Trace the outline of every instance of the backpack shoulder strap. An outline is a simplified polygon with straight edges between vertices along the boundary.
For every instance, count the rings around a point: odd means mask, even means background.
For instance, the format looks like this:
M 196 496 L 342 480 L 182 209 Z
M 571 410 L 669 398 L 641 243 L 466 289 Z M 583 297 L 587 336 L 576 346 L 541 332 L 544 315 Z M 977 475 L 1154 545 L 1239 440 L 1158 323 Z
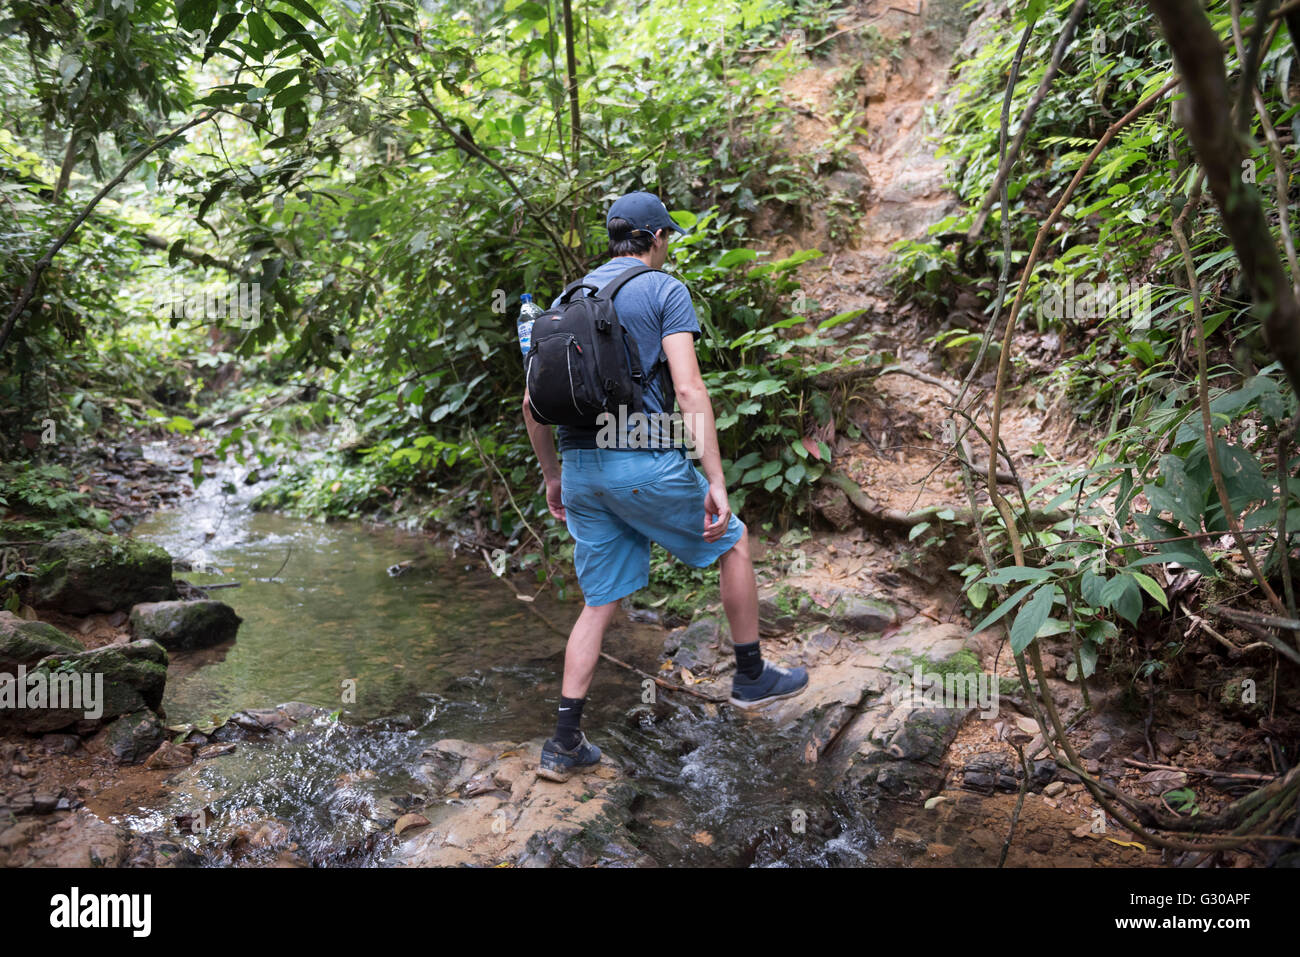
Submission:
M 585 289 L 595 293 L 599 290 L 596 286 L 586 283 L 580 279 L 565 287 L 560 296 L 560 305 L 566 305 L 572 298 L 574 293 L 579 289 Z
M 600 294 L 612 301 L 625 283 L 631 279 L 646 272 L 663 272 L 644 264 L 638 264 L 627 269 L 600 289 Z

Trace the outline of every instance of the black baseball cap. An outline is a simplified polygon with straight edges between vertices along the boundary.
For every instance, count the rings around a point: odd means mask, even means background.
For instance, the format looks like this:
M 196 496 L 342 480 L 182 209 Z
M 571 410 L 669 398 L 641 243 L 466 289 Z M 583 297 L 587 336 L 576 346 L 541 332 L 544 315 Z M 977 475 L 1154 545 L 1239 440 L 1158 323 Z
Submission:
M 661 229 L 671 229 L 683 234 L 688 234 L 689 230 L 680 226 L 673 221 L 664 204 L 657 196 L 649 192 L 639 191 L 626 194 L 614 202 L 607 213 L 607 228 L 610 220 L 620 218 L 629 222 L 637 229 L 641 229 L 654 233 Z

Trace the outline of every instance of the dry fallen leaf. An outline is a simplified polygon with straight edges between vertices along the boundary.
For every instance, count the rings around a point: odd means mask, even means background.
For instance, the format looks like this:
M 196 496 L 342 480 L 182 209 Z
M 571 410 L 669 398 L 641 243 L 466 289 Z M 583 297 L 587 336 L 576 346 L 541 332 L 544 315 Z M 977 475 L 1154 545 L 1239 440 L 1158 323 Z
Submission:
M 1147 787 L 1152 794 L 1161 794 L 1184 786 L 1187 782 L 1187 776 L 1185 772 L 1168 770 L 1154 770 L 1140 777 L 1139 782 Z
M 430 823 L 427 818 L 417 813 L 408 813 L 400 817 L 394 825 L 394 832 L 396 836 L 401 836 L 403 832 L 409 829 L 419 827 L 426 826 Z
M 1139 849 L 1145 853 L 1147 849 L 1146 846 L 1138 842 L 1122 841 L 1111 837 L 1107 837 L 1106 840 L 1114 844 L 1124 847 L 1131 847 Z
M 700 831 L 691 836 L 698 843 L 705 846 L 711 846 L 713 843 L 713 837 L 708 831 Z

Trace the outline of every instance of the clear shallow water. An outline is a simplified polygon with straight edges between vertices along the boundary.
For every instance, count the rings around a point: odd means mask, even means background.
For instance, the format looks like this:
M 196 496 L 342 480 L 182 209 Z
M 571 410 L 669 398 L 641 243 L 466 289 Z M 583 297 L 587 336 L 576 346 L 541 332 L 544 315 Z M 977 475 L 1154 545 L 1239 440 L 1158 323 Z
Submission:
M 238 581 L 242 587 L 212 591 L 244 617 L 236 642 L 219 649 L 174 657 L 164 703 L 168 724 L 214 725 L 235 711 L 296 701 L 341 713 L 341 720 L 283 737 L 240 744 L 235 754 L 197 765 L 164 800 L 125 815 L 138 830 L 166 829 L 171 819 L 206 806 L 223 821 L 260 813 L 290 823 L 307 863 L 381 864 L 393 821 L 421 788 L 409 775 L 423 749 L 443 738 L 519 742 L 551 733 L 563 659 L 564 634 L 579 608 L 541 596 L 530 608 L 489 571 L 481 557 L 441 553 L 421 536 L 351 523 L 324 524 L 248 509 L 256 489 L 242 484 L 242 473 L 225 470 L 172 510 L 155 513 L 132 533 L 208 570 L 177 574 L 198 585 Z M 665 865 L 862 866 L 878 839 L 859 799 L 837 795 L 814 769 L 798 763 L 799 742 L 723 709 L 677 704 L 669 717 L 648 727 L 626 716 L 641 700 L 640 678 L 602 661 L 590 694 L 583 728 L 645 793 L 631 828 L 645 852 Z M 657 626 L 622 623 L 610 630 L 605 650 L 648 665 L 663 637 Z M 793 814 L 805 815 L 807 832 L 799 836 L 790 826 Z M 355 681 L 355 702 L 343 701 L 344 681 Z M 401 561 L 410 569 L 394 578 L 386 570 Z
M 234 497 L 222 493 L 220 480 L 210 479 L 178 508 L 156 513 L 135 527 L 134 537 L 154 543 L 206 570 L 178 571 L 177 576 L 198 585 L 239 582 L 241 587 L 213 590 L 210 596 L 231 604 L 243 619 L 235 643 L 208 652 L 177 656 L 164 701 L 168 722 L 205 724 L 239 710 L 295 700 L 333 710 L 341 708 L 355 721 L 424 710 L 430 694 L 454 688 L 474 691 L 469 697 L 495 706 L 497 727 L 502 729 L 523 719 L 510 688 L 535 691 L 538 681 L 555 676 L 551 658 L 562 652 L 563 641 L 491 574 L 477 555 L 457 561 L 433 549 L 425 538 L 391 529 L 372 529 L 349 523 L 319 523 L 247 509 L 253 491 L 239 484 Z M 386 569 L 399 563 L 410 563 L 405 573 L 393 578 Z M 466 728 L 483 729 L 480 714 Z M 355 691 L 355 701 L 343 700 L 347 690 Z

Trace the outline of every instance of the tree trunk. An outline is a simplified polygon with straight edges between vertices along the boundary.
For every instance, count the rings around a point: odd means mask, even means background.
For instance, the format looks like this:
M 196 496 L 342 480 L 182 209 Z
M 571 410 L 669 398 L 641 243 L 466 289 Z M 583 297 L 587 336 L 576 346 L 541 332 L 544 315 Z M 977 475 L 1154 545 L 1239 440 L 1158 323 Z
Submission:
M 1149 0 L 1149 5 L 1162 25 L 1188 98 L 1185 127 L 1242 268 L 1268 346 L 1284 368 L 1294 391 L 1300 395 L 1300 309 L 1284 270 L 1257 191 L 1242 180 L 1242 167 L 1246 157 L 1231 120 L 1232 101 L 1227 85 L 1221 44 L 1198 0 Z

